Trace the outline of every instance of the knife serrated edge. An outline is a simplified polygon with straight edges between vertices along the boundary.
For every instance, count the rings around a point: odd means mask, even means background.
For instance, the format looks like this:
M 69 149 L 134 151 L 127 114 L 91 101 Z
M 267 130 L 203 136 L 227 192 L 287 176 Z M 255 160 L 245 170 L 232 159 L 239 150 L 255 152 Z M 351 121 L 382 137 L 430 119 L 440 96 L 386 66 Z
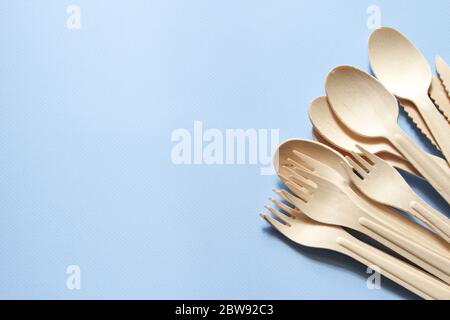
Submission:
M 407 100 L 399 100 L 400 104 L 405 111 L 408 116 L 423 135 L 438 149 L 440 149 L 439 148 L 434 138 L 425 122 L 413 103 Z
M 440 78 L 447 93 L 447 95 L 450 99 L 450 68 L 447 64 L 443 59 L 443 58 L 438 55 L 437 55 L 435 59 L 436 68 Z
M 431 84 L 429 91 L 429 94 L 431 98 L 440 111 L 441 111 L 448 121 L 450 122 L 450 100 L 444 87 L 443 84 L 437 77 L 433 76 Z

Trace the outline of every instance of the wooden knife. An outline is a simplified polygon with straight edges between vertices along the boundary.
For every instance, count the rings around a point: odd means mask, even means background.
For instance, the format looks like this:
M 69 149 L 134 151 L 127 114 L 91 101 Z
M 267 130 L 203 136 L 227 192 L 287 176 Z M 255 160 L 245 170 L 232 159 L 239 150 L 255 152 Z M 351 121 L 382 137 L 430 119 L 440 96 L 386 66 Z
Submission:
M 448 98 L 450 99 L 450 68 L 443 58 L 438 55 L 437 55 L 435 59 L 436 68 L 440 78 L 447 93 Z

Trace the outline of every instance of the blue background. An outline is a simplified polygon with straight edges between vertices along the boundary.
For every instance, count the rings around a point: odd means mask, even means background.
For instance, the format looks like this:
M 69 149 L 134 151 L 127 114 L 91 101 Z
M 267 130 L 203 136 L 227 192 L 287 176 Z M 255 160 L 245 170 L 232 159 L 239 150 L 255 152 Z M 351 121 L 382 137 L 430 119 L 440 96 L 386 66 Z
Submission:
M 367 41 L 370 31 L 366 25 L 368 5 L 375 4 L 381 8 L 381 25 L 394 26 L 406 34 L 432 63 L 437 52 L 450 62 L 449 21 L 450 1 L 233 1 L 9 1 L 0 1 L 0 298 L 128 298 L 347 299 L 383 299 L 416 298 L 412 294 L 383 278 L 381 290 L 367 290 L 365 267 L 339 254 L 296 246 L 278 236 L 258 215 L 273 187 L 278 187 L 277 177 L 259 175 L 259 165 L 176 166 L 171 161 L 171 132 L 179 127 L 192 131 L 194 120 L 202 120 L 205 128 L 251 128 L 280 129 L 281 140 L 291 137 L 311 137 L 311 126 L 306 116 L 309 101 L 324 93 L 324 79 L 329 70 L 338 64 L 350 64 L 368 70 Z M 66 267 L 73 264 L 81 267 L 81 291 L 66 288 Z M 419 179 L 410 179 L 415 188 L 442 211 L 449 208 Z M 81 30 L 68 30 L 66 9 L 71 3 L 81 7 Z M 413 137 L 419 138 L 409 122 L 403 118 L 399 122 Z

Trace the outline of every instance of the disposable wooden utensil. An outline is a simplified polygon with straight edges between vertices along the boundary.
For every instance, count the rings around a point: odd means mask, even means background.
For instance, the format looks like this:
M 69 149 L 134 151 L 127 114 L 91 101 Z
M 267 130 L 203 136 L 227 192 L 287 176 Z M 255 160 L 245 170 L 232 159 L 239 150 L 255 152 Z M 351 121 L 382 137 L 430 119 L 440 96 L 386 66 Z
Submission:
M 428 92 L 432 79 L 432 72 L 427 61 L 415 46 L 402 34 L 398 31 L 392 28 L 384 27 L 375 30 L 371 35 L 369 41 L 369 58 L 372 69 L 376 76 L 386 87 L 391 92 L 400 98 L 412 101 L 416 106 L 434 137 L 438 144 L 448 163 L 450 163 L 450 126 L 446 120 L 436 108 L 428 96 Z
M 430 97 L 438 108 L 442 113 L 446 119 L 450 122 L 450 100 L 443 84 L 440 79 L 433 75 L 431 84 L 428 93 Z M 408 116 L 424 136 L 438 149 L 440 149 L 436 142 L 432 134 L 414 103 L 408 100 L 398 98 L 401 105 Z M 438 62 L 438 56 L 437 59 Z
M 439 149 L 439 147 L 436 142 L 434 138 L 426 124 L 419 112 L 413 103 L 407 100 L 405 100 L 399 99 L 400 105 L 412 121 L 416 127 L 428 140 L 431 144 L 438 149 Z M 438 157 L 438 159 L 440 159 L 444 162 L 446 161 Z M 447 166 L 446 162 L 444 166 Z
M 450 243 L 450 220 L 425 202 L 412 190 L 400 174 L 392 167 L 380 158 L 364 149 L 360 146 L 358 146 L 360 150 L 369 162 L 354 152 L 352 155 L 354 159 L 347 157 L 350 166 L 346 166 L 348 172 L 353 182 L 363 194 L 378 202 L 389 205 L 409 213 L 421 220 L 429 226 L 444 239 Z M 447 267 L 450 273 L 450 263 Z M 352 169 L 358 173 L 353 172 Z
M 380 138 L 367 138 L 357 134 L 348 129 L 336 116 L 332 111 L 326 97 L 319 97 L 311 102 L 309 110 L 309 117 L 314 127 L 325 139 L 336 147 L 349 151 L 359 152 L 354 145 L 357 144 L 364 146 L 368 150 L 381 156 L 381 153 L 386 153 L 390 155 L 394 158 L 399 158 L 407 161 L 391 144 L 384 139 Z M 427 154 L 431 159 L 447 170 L 449 165 L 442 159 L 433 155 Z M 404 165 L 400 162 L 397 162 L 400 168 L 410 172 L 417 175 L 417 171 L 408 165 Z
M 428 93 L 431 99 L 447 120 L 450 123 L 450 99 L 446 90 L 443 84 L 440 79 L 433 75 L 431 84 Z M 413 121 L 416 126 L 427 139 L 438 149 L 440 149 L 436 142 L 432 134 L 414 103 L 408 100 L 398 98 L 401 106 L 402 106 L 409 118 Z
M 369 138 L 358 135 L 347 128 L 333 113 L 326 97 L 322 96 L 315 99 L 311 102 L 308 113 L 310 119 L 314 127 L 322 136 L 331 138 L 328 140 L 337 146 L 342 147 L 347 150 L 351 150 L 355 149 L 355 144 L 359 143 L 365 146 L 370 150 L 375 153 L 383 151 L 399 157 L 403 156 L 390 144 L 384 140 L 379 138 Z
M 433 101 L 434 103 L 442 113 L 447 120 L 449 123 L 450 121 L 450 98 L 448 95 L 448 93 L 445 88 L 442 81 L 440 80 L 435 76 L 433 76 L 432 81 L 429 92 L 430 97 Z
M 387 153 L 382 152 L 378 154 L 379 156 L 394 167 L 398 169 L 401 169 L 410 173 L 416 176 L 421 177 L 420 173 L 418 173 L 416 169 L 408 162 L 402 158 L 399 158 Z M 323 137 L 313 128 L 312 135 L 314 140 L 323 144 L 335 150 L 340 154 L 344 156 L 350 155 L 350 151 L 336 146 L 331 143 Z
M 437 71 L 444 87 L 446 90 L 448 96 L 450 99 L 450 68 L 444 60 L 443 58 L 438 55 L 438 56 L 435 57 L 435 62 Z
M 282 212 L 269 206 L 265 207 L 274 214 L 279 220 L 273 218 L 265 213 L 260 216 L 289 239 L 301 245 L 311 247 L 327 249 L 342 253 L 368 266 L 377 265 L 381 270 L 381 274 L 414 293 L 425 299 L 450 299 L 450 288 L 449 286 L 426 273 L 355 238 L 338 226 L 327 225 L 316 222 L 303 215 L 298 209 L 292 208 L 270 197 L 274 204 L 286 211 Z
M 288 180 L 291 173 L 290 169 L 303 165 L 303 168 L 306 168 L 315 174 L 334 183 L 359 207 L 367 211 L 369 215 L 373 215 L 374 219 L 381 221 L 387 227 L 389 227 L 414 241 L 418 241 L 429 249 L 438 252 L 439 254 L 450 258 L 450 246 L 444 241 L 433 233 L 403 216 L 389 207 L 384 205 L 378 205 L 367 198 L 351 187 L 352 182 L 348 173 L 340 163 L 345 162 L 345 158 L 332 149 L 320 143 L 313 141 L 301 139 L 290 139 L 281 143 L 277 149 L 274 164 L 277 174 L 283 179 Z M 347 213 L 343 212 L 338 214 L 344 215 Z
M 372 214 L 360 207 L 336 184 L 304 169 L 299 166 L 287 169 L 291 171 L 289 178 L 283 178 L 284 183 L 296 197 L 289 199 L 295 206 L 312 219 L 323 223 L 344 226 L 365 234 L 401 255 L 407 259 L 448 283 L 450 283 L 450 259 L 429 248 L 403 234 L 404 230 L 399 229 L 396 225 L 388 222 L 375 214 Z
M 331 71 L 326 80 L 326 89 L 329 103 L 334 112 L 347 128 L 363 136 L 384 138 L 392 143 L 396 148 L 444 198 L 450 204 L 450 169 L 445 170 L 433 161 L 429 161 L 430 157 L 407 136 L 397 124 L 398 110 L 397 101 L 376 79 L 363 71 L 350 66 L 340 66 Z

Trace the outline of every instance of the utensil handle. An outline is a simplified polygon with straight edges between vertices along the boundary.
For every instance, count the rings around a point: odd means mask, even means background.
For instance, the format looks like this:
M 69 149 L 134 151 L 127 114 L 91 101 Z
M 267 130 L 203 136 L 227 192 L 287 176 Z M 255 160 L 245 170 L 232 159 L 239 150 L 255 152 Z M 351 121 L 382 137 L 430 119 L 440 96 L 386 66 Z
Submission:
M 439 212 L 433 208 L 421 199 L 417 197 L 416 199 L 410 203 L 410 208 L 416 212 L 422 219 L 428 225 L 434 230 L 444 239 L 450 244 L 450 220 Z
M 398 230 L 394 230 L 373 219 L 363 217 L 358 220 L 360 225 L 367 229 L 365 233 L 382 244 L 397 252 L 412 262 L 448 283 L 450 284 L 450 259 L 440 254 L 405 236 Z
M 381 157 L 386 161 L 391 162 L 391 165 L 395 167 L 406 171 L 410 173 L 419 177 L 422 177 L 420 173 L 410 164 L 408 160 L 407 160 L 401 155 L 396 156 L 398 155 L 388 153 L 388 157 L 385 155 Z M 432 161 L 436 162 L 436 164 L 444 170 L 449 170 L 449 166 L 445 160 L 435 155 L 427 153 L 427 154 Z M 390 155 L 393 158 L 389 158 Z M 381 152 L 378 153 L 382 153 L 382 150 Z M 392 160 L 394 161 L 389 161 Z
M 450 299 L 450 287 L 444 283 L 412 266 L 369 245 L 349 235 L 344 237 L 338 237 L 336 240 L 341 248 L 341 252 L 370 267 L 376 266 L 381 269 L 381 274 L 425 299 Z
M 361 206 L 369 217 L 369 219 L 373 219 L 379 222 L 393 230 L 396 230 L 404 236 L 417 242 L 440 255 L 450 259 L 450 244 L 441 237 L 427 228 L 415 222 L 401 214 L 399 214 L 392 208 L 386 205 L 375 205 L 371 203 L 356 200 L 358 205 Z M 355 194 L 356 197 L 361 197 L 357 194 Z M 354 198 L 353 193 L 349 194 L 353 196 Z
M 434 161 L 440 168 L 441 166 L 442 170 L 446 171 L 450 170 L 450 168 L 446 161 L 440 157 L 427 153 L 427 154 L 433 162 Z
M 444 117 L 438 110 L 428 96 L 428 94 L 418 99 L 415 99 L 414 104 L 416 105 L 419 112 L 422 116 L 424 120 L 440 148 L 448 163 L 450 164 L 450 125 Z
M 450 170 L 445 170 L 433 161 L 432 162 L 425 151 L 424 151 L 399 128 L 394 130 L 394 133 L 390 141 L 402 154 L 421 174 L 442 196 L 450 205 Z

